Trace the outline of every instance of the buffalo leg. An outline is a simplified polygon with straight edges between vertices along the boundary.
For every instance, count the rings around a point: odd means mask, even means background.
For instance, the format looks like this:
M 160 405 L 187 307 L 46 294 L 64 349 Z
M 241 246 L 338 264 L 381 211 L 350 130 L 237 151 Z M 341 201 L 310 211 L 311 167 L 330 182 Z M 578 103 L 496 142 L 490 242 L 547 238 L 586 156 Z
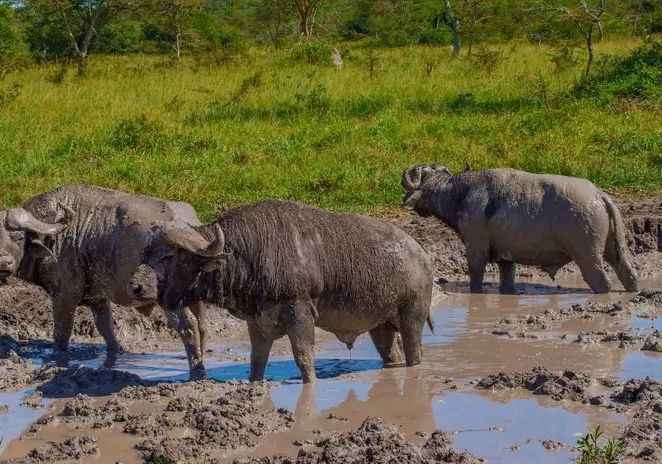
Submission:
M 500 293 L 505 294 L 515 294 L 516 292 L 514 281 L 515 281 L 515 273 L 516 265 L 511 262 L 501 262 L 498 263 L 500 274 Z
M 199 337 L 200 347 L 199 345 L 200 352 L 204 355 L 206 344 L 206 339 L 207 333 L 206 326 L 206 317 L 207 307 L 204 302 L 200 301 L 192 305 L 190 308 L 191 311 L 197 320 Z
M 311 309 L 312 303 L 307 301 L 296 300 L 283 305 L 280 312 L 280 321 L 291 343 L 293 353 L 295 361 L 301 372 L 302 379 L 303 383 L 312 383 L 316 381 L 314 359 L 315 331 L 314 333 L 315 322 Z
M 381 325 L 380 325 L 369 331 L 370 336 L 383 361 L 383 364 L 385 368 L 404 366 L 404 362 L 401 349 L 402 341 L 398 333 L 393 327 L 386 323 Z
M 190 380 L 198 380 L 204 378 L 205 371 L 202 352 L 200 352 L 200 337 L 198 331 L 198 323 L 196 318 L 188 308 L 184 308 L 176 311 L 163 310 L 172 326 L 179 334 L 186 352 L 189 364 Z
M 610 291 L 610 284 L 607 275 L 604 270 L 602 257 L 596 255 L 584 254 L 574 259 L 581 271 L 583 278 L 589 286 L 596 294 L 607 293 Z
M 274 339 L 264 335 L 257 325 L 249 322 L 247 325 L 251 344 L 250 367 L 249 381 L 259 381 L 263 379 L 266 366 Z
M 405 356 L 407 366 L 412 366 L 420 364 L 422 355 L 422 337 L 423 327 L 426 321 L 425 317 L 414 317 L 415 314 L 427 314 L 430 308 L 425 308 L 425 311 L 412 308 L 409 310 L 400 310 L 400 330 Z
M 76 303 L 67 300 L 54 298 L 52 301 L 53 309 L 53 320 L 54 322 L 53 335 L 55 350 L 59 352 L 66 352 L 68 349 L 69 343 L 73 329 L 74 321 L 76 310 Z
M 616 273 L 618 278 L 627 292 L 637 292 L 638 290 L 637 274 L 631 264 L 627 261 L 625 256 L 621 256 L 619 260 L 615 247 L 608 244 L 605 253 L 604 257 Z
M 104 340 L 109 354 L 115 354 L 121 352 L 122 348 L 117 338 L 115 333 L 111 306 L 109 300 L 102 300 L 93 303 L 90 305 L 97 329 Z
M 483 289 L 483 284 L 484 274 L 488 261 L 488 253 L 481 248 L 471 247 L 467 246 L 467 261 L 470 279 L 470 289 L 471 293 L 482 293 Z

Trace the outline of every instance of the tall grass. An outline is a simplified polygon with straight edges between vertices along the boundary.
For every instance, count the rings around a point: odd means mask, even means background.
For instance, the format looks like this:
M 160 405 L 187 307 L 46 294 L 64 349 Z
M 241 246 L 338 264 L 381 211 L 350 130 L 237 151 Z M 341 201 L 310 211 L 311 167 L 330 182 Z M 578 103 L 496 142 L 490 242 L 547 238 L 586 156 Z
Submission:
M 60 66 L 29 68 L 0 81 L 0 207 L 15 205 L 32 195 L 66 183 L 84 182 L 191 202 L 208 218 L 218 207 L 269 197 L 294 199 L 338 210 L 371 211 L 396 207 L 401 199 L 400 174 L 411 163 L 435 161 L 459 171 L 468 161 L 474 169 L 500 166 L 585 177 L 603 187 L 647 191 L 662 191 L 662 133 L 659 108 L 616 101 L 610 104 L 576 98 L 571 92 L 584 64 L 576 63 L 557 71 L 548 49 L 518 44 L 505 46 L 499 59 L 488 66 L 476 59 L 453 60 L 445 48 L 414 47 L 366 51 L 358 47 L 347 52 L 343 69 L 297 62 L 288 51 L 252 50 L 238 62 L 209 64 L 187 61 L 177 67 L 156 57 L 96 57 L 90 61 L 88 76 L 78 78 L 73 69 L 64 73 Z M 618 40 L 598 44 L 598 55 L 626 54 L 639 43 Z

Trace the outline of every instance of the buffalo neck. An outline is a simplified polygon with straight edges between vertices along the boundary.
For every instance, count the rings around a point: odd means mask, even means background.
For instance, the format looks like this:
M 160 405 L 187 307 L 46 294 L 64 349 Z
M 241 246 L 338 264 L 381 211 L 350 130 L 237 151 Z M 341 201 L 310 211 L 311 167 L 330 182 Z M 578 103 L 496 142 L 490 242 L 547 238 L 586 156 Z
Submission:
M 457 176 L 444 176 L 436 181 L 428 190 L 431 199 L 430 204 L 432 214 L 453 229 L 457 231 L 458 223 L 458 210 L 463 197 L 463 190 L 462 185 Z

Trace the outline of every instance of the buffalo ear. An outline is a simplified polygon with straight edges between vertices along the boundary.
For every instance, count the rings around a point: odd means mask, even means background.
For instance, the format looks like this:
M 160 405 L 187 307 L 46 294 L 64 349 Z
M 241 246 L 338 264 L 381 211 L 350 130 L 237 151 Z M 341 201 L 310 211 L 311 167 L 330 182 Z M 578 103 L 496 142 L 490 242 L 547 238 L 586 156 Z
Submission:
M 406 192 L 410 192 L 416 190 L 420 185 L 422 179 L 423 165 L 416 165 L 404 171 L 401 181 L 401 183 Z
M 58 261 L 52 249 L 53 243 L 48 236 L 44 239 L 29 232 L 26 237 L 26 255 L 28 255 L 34 259 L 40 259 L 50 257 L 55 261 Z
M 422 192 L 419 190 L 414 190 L 416 191 L 409 192 L 405 195 L 402 206 L 405 208 L 412 209 L 416 206 L 415 205 L 422 195 Z

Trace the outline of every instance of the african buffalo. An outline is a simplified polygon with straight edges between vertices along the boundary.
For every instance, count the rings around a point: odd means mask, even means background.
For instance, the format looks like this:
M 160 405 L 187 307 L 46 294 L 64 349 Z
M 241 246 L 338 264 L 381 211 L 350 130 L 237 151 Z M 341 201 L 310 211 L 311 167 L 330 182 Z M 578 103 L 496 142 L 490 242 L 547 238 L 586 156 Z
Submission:
M 46 246 L 52 251 L 47 255 L 42 248 L 32 246 L 26 250 L 17 272 L 18 277 L 43 287 L 51 296 L 53 304 L 54 340 L 56 350 L 63 353 L 67 350 L 72 331 L 76 307 L 80 304 L 90 305 L 99 333 L 103 336 L 110 354 L 121 352 L 121 346 L 115 335 L 110 303 L 134 306 L 147 315 L 156 302 L 156 282 L 148 281 L 153 272 L 142 274 L 139 266 L 151 236 L 151 227 L 157 222 L 162 225 L 178 223 L 197 225 L 201 224 L 191 206 L 185 203 L 164 201 L 160 199 L 130 194 L 88 185 L 72 185 L 35 196 L 22 206 L 30 215 L 48 223 L 62 221 L 63 211 L 68 211 L 67 227 L 50 226 L 60 232 L 46 234 Z M 185 317 L 195 329 L 179 335 L 184 338 L 193 378 L 204 375 L 202 357 L 204 326 L 197 326 L 204 320 L 202 304 L 175 314 L 165 311 L 173 326 L 180 327 L 179 317 Z M 210 244 L 209 254 L 216 255 L 214 244 Z M 127 286 L 134 275 L 133 286 Z
M 613 268 L 627 291 L 637 291 L 637 275 L 628 260 L 629 256 L 622 219 L 617 208 L 609 197 L 587 180 L 557 175 L 539 175 L 511 169 L 468 170 L 456 175 L 451 174 L 443 165 L 415 165 L 403 173 L 402 184 L 406 192 L 403 205 L 423 216 L 435 216 L 457 232 L 465 244 L 472 292 L 481 292 L 485 268 L 488 262 L 497 262 L 500 270 L 500 292 L 514 293 L 515 263 L 539 266 L 553 278 L 560 267 L 572 261 L 578 265 L 585 280 L 595 293 L 610 292 L 610 284 L 603 267 L 603 257 Z
M 409 236 L 387 222 L 363 216 L 333 213 L 288 201 L 264 201 L 227 210 L 213 223 L 203 226 L 184 228 L 167 224 L 153 227 L 152 246 L 146 251 L 144 262 L 154 270 L 159 282 L 159 304 L 173 312 L 203 299 L 229 309 L 231 314 L 247 321 L 251 347 L 250 380 L 262 380 L 272 342 L 287 334 L 304 383 L 314 382 L 314 343 L 316 326 L 333 333 L 351 348 L 357 336 L 368 331 L 386 366 L 403 365 L 401 343 L 407 366 L 420 364 L 422 330 L 430 311 L 432 268 L 426 252 Z M 223 237 L 225 241 L 225 252 L 215 257 L 190 251 L 195 247 L 205 251 Z

